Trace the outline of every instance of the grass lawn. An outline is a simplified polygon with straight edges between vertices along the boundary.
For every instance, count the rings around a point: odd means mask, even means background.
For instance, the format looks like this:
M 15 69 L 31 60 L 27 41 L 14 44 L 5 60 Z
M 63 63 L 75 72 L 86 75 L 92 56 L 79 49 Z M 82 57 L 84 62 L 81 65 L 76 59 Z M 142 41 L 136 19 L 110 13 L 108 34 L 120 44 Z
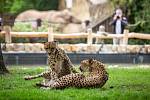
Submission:
M 32 67 L 33 68 L 21 68 L 21 66 L 18 67 L 13 67 L 9 68 L 9 69 L 11 73 L 3 76 L 0 76 L 0 100 L 21 100 L 19 99 L 30 100 L 36 99 L 39 100 L 150 100 L 150 68 L 134 68 L 130 69 L 124 68 L 109 68 L 107 69 L 109 73 L 109 80 L 103 88 L 87 88 L 89 89 L 84 88 L 80 89 L 74 88 L 68 88 L 61 90 L 45 90 L 35 87 L 35 83 L 43 79 L 38 79 L 30 81 L 24 81 L 23 76 L 30 74 L 30 75 L 39 73 L 43 71 L 44 69 Z

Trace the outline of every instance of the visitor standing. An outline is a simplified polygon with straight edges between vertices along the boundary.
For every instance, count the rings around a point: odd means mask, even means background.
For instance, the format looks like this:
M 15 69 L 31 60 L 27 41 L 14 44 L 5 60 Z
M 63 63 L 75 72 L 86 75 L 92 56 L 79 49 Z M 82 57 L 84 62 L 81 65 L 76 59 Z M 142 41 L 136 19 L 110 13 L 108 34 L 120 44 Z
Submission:
M 113 18 L 113 20 L 110 24 L 114 26 L 114 32 L 112 33 L 119 34 L 123 34 L 125 27 L 127 24 L 128 23 L 126 17 L 123 17 L 123 14 L 121 9 L 116 9 L 115 14 Z M 114 38 L 113 41 L 114 46 L 115 45 L 119 44 L 123 44 L 123 39 L 121 38 Z

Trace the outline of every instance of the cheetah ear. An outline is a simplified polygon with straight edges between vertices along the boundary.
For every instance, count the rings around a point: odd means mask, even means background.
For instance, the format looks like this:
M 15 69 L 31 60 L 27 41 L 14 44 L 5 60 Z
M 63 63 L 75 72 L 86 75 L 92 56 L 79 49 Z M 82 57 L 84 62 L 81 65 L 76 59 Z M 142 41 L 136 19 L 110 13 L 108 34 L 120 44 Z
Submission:
M 56 40 L 52 42 L 56 43 L 57 47 L 59 43 L 57 40 Z
M 55 40 L 52 42 L 58 43 L 60 43 L 56 40 Z
M 47 43 L 43 41 L 41 43 L 43 44 Z
M 90 57 L 89 62 L 91 65 L 94 59 L 92 58 L 91 59 Z

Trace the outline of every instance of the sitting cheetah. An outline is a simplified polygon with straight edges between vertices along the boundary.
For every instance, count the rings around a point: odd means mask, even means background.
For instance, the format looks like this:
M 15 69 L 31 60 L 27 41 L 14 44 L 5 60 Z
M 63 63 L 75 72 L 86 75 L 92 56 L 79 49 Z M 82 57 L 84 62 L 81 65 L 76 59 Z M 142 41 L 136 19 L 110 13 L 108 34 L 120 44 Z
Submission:
M 48 63 L 50 68 L 49 69 L 49 70 L 40 74 L 31 76 L 25 76 L 25 80 L 29 80 L 41 77 L 43 77 L 47 80 L 45 81 L 49 81 L 51 80 L 51 76 L 50 75 L 52 74 L 52 70 L 56 75 L 54 75 L 58 78 L 63 76 L 66 75 L 73 73 L 76 73 L 76 71 L 73 67 L 73 65 L 69 58 L 65 52 L 65 51 L 58 47 L 58 43 L 55 41 L 51 42 L 48 42 L 44 43 L 44 48 L 48 54 Z
M 83 60 L 81 63 L 81 64 L 80 68 L 81 72 L 90 72 L 86 75 L 85 75 L 82 73 L 74 73 L 63 76 L 57 79 L 55 78 L 57 80 L 53 80 L 53 82 L 49 82 L 46 84 L 41 84 L 42 87 L 54 88 L 58 88 L 75 87 L 101 87 L 105 84 L 108 79 L 108 74 L 105 69 L 105 65 L 102 63 L 98 61 L 93 59 L 88 59 L 90 60 Z

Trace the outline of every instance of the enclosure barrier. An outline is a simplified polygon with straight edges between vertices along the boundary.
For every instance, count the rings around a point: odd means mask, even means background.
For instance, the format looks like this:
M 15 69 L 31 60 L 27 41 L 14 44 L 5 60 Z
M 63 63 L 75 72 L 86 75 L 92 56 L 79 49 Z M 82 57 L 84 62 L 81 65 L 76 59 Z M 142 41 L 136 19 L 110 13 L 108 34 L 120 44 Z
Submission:
M 70 39 L 83 38 L 87 38 L 87 43 L 88 45 L 92 45 L 93 38 L 106 39 L 121 38 L 123 38 L 123 44 L 126 45 L 128 44 L 128 39 L 131 38 L 146 39 L 150 40 L 150 34 L 136 33 L 133 32 L 129 33 L 129 30 L 126 30 L 125 29 L 124 34 L 113 34 L 102 31 L 101 30 L 100 34 L 93 33 L 91 29 L 89 29 L 88 28 L 87 33 L 74 33 L 62 34 L 53 32 L 53 28 L 51 26 L 48 30 L 48 32 L 12 32 L 10 27 L 5 27 L 4 30 L 6 31 L 2 31 L 0 34 L 1 35 L 5 35 L 5 41 L 6 43 L 10 43 L 12 42 L 11 39 L 13 37 L 25 37 L 23 38 L 43 37 L 48 38 L 48 41 L 53 41 L 55 39 Z

